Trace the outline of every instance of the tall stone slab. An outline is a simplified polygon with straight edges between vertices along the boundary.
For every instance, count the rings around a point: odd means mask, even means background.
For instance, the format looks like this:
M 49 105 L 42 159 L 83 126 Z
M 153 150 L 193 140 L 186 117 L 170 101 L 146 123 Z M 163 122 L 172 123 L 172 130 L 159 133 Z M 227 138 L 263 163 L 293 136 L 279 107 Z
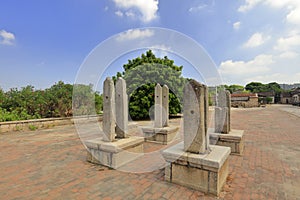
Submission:
M 160 84 L 157 84 L 155 88 L 155 106 L 154 110 L 155 108 L 154 123 L 154 127 L 157 128 L 161 128 L 163 127 L 162 112 L 162 86 L 161 88 Z
M 165 169 L 165 180 L 204 192 L 216 195 L 219 195 L 228 175 L 228 159 L 230 152 L 230 148 L 226 147 L 211 145 L 209 146 L 207 133 L 208 129 L 207 125 L 208 117 L 208 90 L 207 86 L 201 84 L 194 80 L 192 80 L 184 87 L 184 105 L 183 103 L 184 115 L 183 117 L 184 121 L 184 141 L 176 144 L 166 149 L 162 153 L 163 157 L 169 164 Z
M 108 77 L 104 82 L 103 91 L 103 133 L 104 131 L 103 141 L 110 142 L 112 142 L 115 138 L 115 92 L 114 83 L 112 79 Z
M 184 113 L 184 150 L 187 152 L 194 153 L 199 154 L 197 153 L 203 154 L 209 152 L 207 132 L 208 108 L 208 93 L 207 86 L 201 84 L 194 80 L 191 80 L 184 88 L 184 101 L 183 105 Z
M 227 120 L 228 132 L 232 131 L 231 130 L 231 93 L 228 91 L 226 91 L 226 98 L 227 106 L 226 104 L 227 108 Z
M 167 85 L 164 85 L 162 88 L 162 119 L 163 127 L 168 127 L 169 125 L 169 89 Z
M 228 134 L 230 130 L 230 113 L 231 105 L 230 92 L 228 91 L 222 90 L 218 92 L 217 103 L 217 104 L 215 108 L 215 132 L 220 133 Z
M 118 114 L 116 114 L 116 137 L 119 138 L 126 138 L 126 135 L 128 131 L 128 97 L 126 91 L 126 83 L 124 79 L 119 77 L 117 81 L 116 82 L 115 88 L 116 92 L 115 96 L 116 112 L 117 110 Z

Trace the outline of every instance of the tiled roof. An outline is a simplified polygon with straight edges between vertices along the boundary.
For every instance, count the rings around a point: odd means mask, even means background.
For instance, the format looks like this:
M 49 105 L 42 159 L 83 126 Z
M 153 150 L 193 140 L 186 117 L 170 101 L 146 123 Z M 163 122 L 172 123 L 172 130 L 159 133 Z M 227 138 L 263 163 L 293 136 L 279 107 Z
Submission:
M 231 94 L 231 97 L 257 97 L 257 94 L 249 93 L 238 93 L 234 94 Z

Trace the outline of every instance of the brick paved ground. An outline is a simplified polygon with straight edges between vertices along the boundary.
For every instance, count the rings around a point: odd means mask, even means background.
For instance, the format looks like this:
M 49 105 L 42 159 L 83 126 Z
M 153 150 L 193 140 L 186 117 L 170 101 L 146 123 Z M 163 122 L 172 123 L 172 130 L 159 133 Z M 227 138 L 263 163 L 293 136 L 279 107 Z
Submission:
M 215 197 L 209 196 L 197 191 L 168 183 L 163 181 L 164 170 L 159 170 L 149 173 L 126 173 L 91 164 L 85 161 L 86 152 L 79 139 L 73 126 L 65 126 L 52 129 L 29 132 L 6 133 L 0 135 L 0 199 L 177 199 L 215 199 Z M 230 156 L 230 174 L 219 199 L 300 199 L 300 117 L 282 107 L 274 106 L 261 109 L 234 110 L 232 116 L 232 128 L 245 130 L 245 148 L 243 156 Z M 155 148 L 155 145 L 145 144 L 148 149 Z M 291 110 L 300 108 L 295 107 Z

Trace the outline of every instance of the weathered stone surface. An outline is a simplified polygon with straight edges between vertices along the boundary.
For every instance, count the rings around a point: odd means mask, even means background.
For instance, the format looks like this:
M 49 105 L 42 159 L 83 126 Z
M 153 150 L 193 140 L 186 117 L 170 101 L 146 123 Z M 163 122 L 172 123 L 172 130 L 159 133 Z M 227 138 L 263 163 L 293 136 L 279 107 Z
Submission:
M 124 79 L 120 78 L 118 78 L 118 80 L 116 82 L 116 87 L 115 85 L 116 91 L 115 97 L 116 113 L 116 137 L 119 138 L 125 138 L 128 131 L 128 97 L 126 91 L 126 83 Z
M 117 169 L 143 155 L 143 148 L 144 138 L 140 137 L 129 137 L 131 138 L 126 138 L 114 141 L 115 142 L 104 142 L 101 138 L 85 141 L 86 146 L 87 144 L 88 151 L 87 160 L 92 163 L 99 164 L 113 168 Z
M 217 103 L 216 107 L 215 108 L 215 132 L 220 133 L 228 134 L 230 130 L 230 121 L 231 103 L 231 96 L 229 91 L 226 91 L 222 90 L 218 92 Z
M 209 131 L 209 132 L 211 144 L 213 144 L 212 141 L 215 137 L 217 141 L 214 144 L 221 146 L 230 147 L 231 149 L 231 154 L 236 155 L 242 155 L 243 151 L 244 143 L 244 139 L 243 135 L 244 131 L 242 130 L 234 130 L 236 129 L 231 130 L 228 134 L 223 134 L 212 132 L 211 128 Z
M 169 126 L 169 89 L 167 85 L 164 85 L 162 88 L 162 119 L 163 127 L 165 127 Z
M 162 152 L 162 154 L 164 158 L 167 162 L 177 162 L 193 164 L 193 165 L 199 167 L 197 168 L 201 168 L 204 166 L 212 168 L 218 169 L 222 166 L 229 156 L 231 151 L 229 147 L 225 147 L 214 145 L 210 145 L 211 152 L 208 154 L 197 154 L 185 152 L 183 148 L 183 142 L 181 142 L 177 144 L 170 147 Z
M 155 106 L 154 110 L 155 108 L 154 122 L 154 126 L 155 128 L 159 128 L 163 127 L 162 114 L 162 86 L 161 88 L 160 84 L 157 84 L 155 88 Z
M 207 133 L 207 127 L 208 105 L 208 94 L 207 87 L 201 84 L 194 80 L 191 80 L 184 88 L 184 101 L 183 105 L 184 113 L 184 147 L 185 151 L 193 153 L 206 153 L 209 151 Z
M 211 148 L 211 152 L 208 154 L 197 154 L 185 152 L 183 149 L 184 144 L 182 142 L 163 151 L 162 154 L 165 160 L 170 164 L 165 169 L 165 180 L 171 182 L 175 183 L 208 193 L 216 195 L 219 195 L 228 175 L 228 159 L 230 152 L 230 148 L 212 145 Z
M 226 91 L 226 95 L 227 107 L 227 123 L 228 129 L 227 129 L 229 133 L 231 130 L 231 93 L 228 91 Z
M 103 141 L 111 142 L 112 141 L 115 139 L 115 92 L 114 83 L 112 79 L 108 77 L 104 82 L 103 91 L 103 130 L 104 134 Z
M 172 163 L 172 172 L 171 182 L 186 186 L 190 188 L 207 192 L 208 190 L 208 176 L 209 172 L 207 171 L 192 167 L 187 167 L 187 166 L 174 163 Z
M 172 127 L 155 128 L 151 127 L 142 127 L 142 130 L 144 134 L 145 140 L 145 141 L 150 142 L 158 143 L 163 144 L 167 144 L 175 139 L 175 137 L 179 128 L 180 127 L 174 127 L 170 126 Z

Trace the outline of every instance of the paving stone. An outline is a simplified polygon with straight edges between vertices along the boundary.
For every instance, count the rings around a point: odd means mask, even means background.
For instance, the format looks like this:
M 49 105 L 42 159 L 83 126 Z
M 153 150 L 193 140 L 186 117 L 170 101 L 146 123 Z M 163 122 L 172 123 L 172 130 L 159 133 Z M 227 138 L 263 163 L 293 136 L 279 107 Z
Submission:
M 143 199 L 143 195 L 148 195 L 151 200 L 154 191 L 160 194 L 160 189 L 157 184 L 164 185 L 167 189 L 161 197 L 167 199 L 184 199 L 185 195 L 193 194 L 188 199 L 215 199 L 217 198 L 194 190 L 168 183 L 163 180 L 164 170 L 158 170 L 148 173 L 126 173 L 102 167 L 86 162 L 86 150 L 79 139 L 74 126 L 62 126 L 43 130 L 5 133 L 0 135 L 0 199 L 8 200 L 13 199 L 101 199 L 106 197 L 120 199 L 125 199 L 129 196 L 135 199 Z M 245 130 L 245 146 L 243 156 L 229 156 L 229 176 L 226 181 L 226 185 L 219 198 L 229 200 L 234 199 L 298 199 L 300 195 L 300 159 L 299 137 L 300 123 L 300 118 L 293 114 L 281 110 L 282 106 L 269 106 L 261 109 L 232 109 L 232 128 Z M 144 145 L 150 150 L 158 145 L 153 143 Z M 290 105 L 289 109 L 300 109 Z M 118 193 L 120 188 L 126 193 Z

